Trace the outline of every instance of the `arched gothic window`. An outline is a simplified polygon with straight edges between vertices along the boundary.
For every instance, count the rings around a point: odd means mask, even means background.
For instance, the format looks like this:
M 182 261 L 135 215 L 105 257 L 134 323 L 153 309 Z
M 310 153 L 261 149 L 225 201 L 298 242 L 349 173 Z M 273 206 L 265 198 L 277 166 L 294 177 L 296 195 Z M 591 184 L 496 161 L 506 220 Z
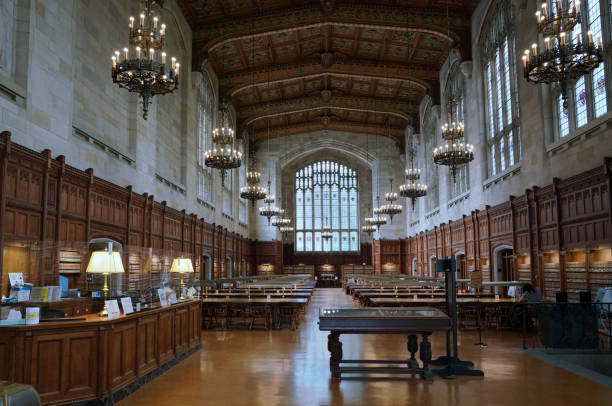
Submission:
M 239 222 L 245 225 L 248 225 L 247 200 L 239 198 Z M 239 177 L 238 184 L 240 188 L 248 183 L 246 177 L 248 161 L 247 160 L 243 160 L 242 164 L 238 170 L 239 172 Z M 245 153 L 244 143 L 242 143 L 239 148 L 241 152 L 243 157 L 247 156 Z
M 452 114 L 453 118 L 457 122 L 463 122 L 467 128 L 467 124 L 465 121 L 465 88 L 463 75 L 459 69 L 455 69 L 448 84 L 446 92 L 447 100 L 449 97 L 454 101 Z M 465 193 L 469 187 L 469 164 L 459 166 L 455 183 L 449 176 L 449 182 L 450 197 L 451 199 Z
M 494 7 L 483 31 L 481 43 L 484 78 L 485 99 L 488 167 L 489 176 L 495 176 L 521 161 L 521 146 L 518 102 L 514 16 L 511 1 L 507 0 L 498 0 Z
M 359 209 L 357 172 L 347 166 L 337 162 L 325 160 L 316 162 L 298 170 L 295 175 L 295 226 L 295 251 L 300 252 L 344 252 L 359 251 Z M 328 240 L 323 239 L 321 234 L 324 229 L 331 229 L 333 236 Z
M 563 101 L 559 85 L 554 90 L 554 113 L 556 121 L 555 138 L 560 139 L 568 135 L 593 120 L 603 115 L 609 111 L 609 100 L 611 92 L 609 80 L 606 80 L 606 70 L 612 63 L 609 53 L 607 59 L 589 74 L 581 77 L 570 85 L 568 92 L 568 107 L 563 107 Z M 590 30 L 594 42 L 599 37 L 604 45 L 610 46 L 612 39 L 612 32 L 603 28 L 611 25 L 612 11 L 612 2 L 608 0 L 584 0 L 580 2 L 582 24 L 575 26 L 571 38 L 581 37 L 581 41 L 586 41 Z M 556 2 L 549 2 L 552 11 L 556 9 Z
M 205 75 L 200 86 L 199 93 L 198 120 L 197 147 L 197 161 L 198 183 L 197 197 L 199 201 L 214 207 L 213 190 L 213 176 L 212 169 L 205 166 L 204 159 L 204 152 L 211 148 L 212 142 L 211 135 L 213 130 L 214 110 L 214 94 L 209 79 Z

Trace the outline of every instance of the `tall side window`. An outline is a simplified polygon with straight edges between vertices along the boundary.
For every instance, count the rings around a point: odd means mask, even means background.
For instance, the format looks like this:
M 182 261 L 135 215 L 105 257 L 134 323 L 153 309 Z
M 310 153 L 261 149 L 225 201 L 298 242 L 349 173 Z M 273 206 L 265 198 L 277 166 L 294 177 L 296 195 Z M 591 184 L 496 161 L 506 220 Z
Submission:
M 295 250 L 299 252 L 350 252 L 359 251 L 359 213 L 357 172 L 349 167 L 338 162 L 330 161 L 318 161 L 299 170 L 295 173 L 295 209 L 296 217 Z M 332 238 L 327 240 L 322 238 L 321 232 L 330 228 L 332 232 Z
M 446 92 L 446 99 L 450 98 L 455 102 L 451 105 L 453 109 L 452 114 L 453 120 L 456 122 L 462 122 L 467 125 L 465 121 L 465 90 L 463 74 L 457 69 L 455 69 L 449 82 Z M 449 178 L 449 182 L 450 197 L 451 199 L 465 193 L 469 187 L 469 164 L 459 166 L 455 183 L 450 176 Z
M 485 111 L 487 119 L 486 137 L 488 156 L 488 168 L 489 176 L 494 176 L 512 166 L 521 160 L 521 147 L 519 120 L 516 63 L 516 54 L 513 11 L 510 0 L 500 0 L 492 11 L 487 21 L 481 42 L 481 48 L 483 52 L 483 63 L 485 98 Z
M 239 222 L 240 222 L 246 225 L 248 222 L 247 202 L 245 199 L 239 198 Z M 245 159 L 239 169 L 239 187 L 246 186 L 247 184 L 246 176 L 248 161 L 247 163 Z M 245 151 L 244 144 L 241 144 L 240 149 L 240 153 L 241 151 L 243 157 L 246 157 Z
M 214 96 L 211 85 L 207 77 L 204 77 L 199 90 L 198 130 L 197 143 L 197 163 L 198 181 L 197 196 L 198 200 L 211 206 L 214 206 L 213 191 L 213 176 L 212 169 L 205 166 L 204 159 L 204 155 L 205 151 L 211 148 L 212 142 L 211 135 L 213 130 L 214 110 Z
M 439 207 L 439 182 L 438 165 L 435 164 L 432 158 L 432 152 L 437 145 L 437 140 L 439 137 L 437 121 L 430 109 L 429 112 L 425 113 L 425 118 L 423 128 L 424 146 L 423 150 L 425 166 L 424 173 L 425 184 L 428 184 L 428 192 L 425 198 L 425 213 L 429 212 Z
M 16 0 L 1 0 L 0 5 L 0 74 L 6 77 L 13 78 L 13 58 L 15 34 L 15 12 Z
M 587 75 L 581 77 L 571 84 L 568 90 L 568 105 L 564 105 L 559 85 L 555 87 L 555 104 L 556 138 L 560 139 L 569 135 L 593 120 L 607 113 L 610 108 L 608 101 L 611 91 L 609 80 L 606 80 L 606 70 L 612 63 L 608 55 L 604 62 Z M 599 36 L 605 46 L 609 46 L 612 41 L 612 33 L 604 28 L 607 18 L 608 26 L 612 26 L 612 2 L 608 0 L 583 0 L 580 5 L 581 9 L 581 23 L 573 28 L 572 38 L 580 37 L 582 42 L 588 40 L 588 33 L 590 32 L 595 42 Z M 550 2 L 549 6 L 556 10 L 556 2 Z

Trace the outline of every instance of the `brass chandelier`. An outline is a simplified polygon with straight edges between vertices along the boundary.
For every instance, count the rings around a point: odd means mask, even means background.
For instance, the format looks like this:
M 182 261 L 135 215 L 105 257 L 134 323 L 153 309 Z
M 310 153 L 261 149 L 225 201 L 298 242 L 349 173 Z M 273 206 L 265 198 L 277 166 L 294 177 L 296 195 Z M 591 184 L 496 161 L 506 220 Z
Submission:
M 380 231 L 380 226 L 383 225 L 387 224 L 387 220 L 386 217 L 380 215 L 381 213 L 381 208 L 377 207 L 376 206 L 373 210 L 373 215 L 370 217 L 365 218 L 365 221 L 367 225 L 372 225 L 376 226 L 377 231 Z M 377 206 L 379 206 L 379 196 L 377 196 Z
M 391 223 L 394 215 L 401 213 L 403 209 L 402 205 L 394 203 L 398 198 L 398 194 L 393 191 L 393 180 L 394 179 L 390 178 L 390 192 L 385 193 L 385 199 L 388 203 L 383 205 L 380 209 L 380 214 L 388 215 Z
M 458 168 L 463 165 L 467 164 L 474 159 L 473 150 L 473 146 L 463 142 L 464 134 L 464 126 L 463 122 L 455 122 L 453 112 L 456 101 L 450 97 L 447 105 L 448 121 L 442 127 L 442 138 L 447 141 L 445 145 L 435 148 L 433 152 L 434 164 L 449 166 L 453 182 L 456 182 L 456 176 Z
M 572 39 L 572 32 L 575 26 L 581 23 L 580 0 L 557 0 L 549 11 L 547 2 L 542 3 L 541 11 L 536 12 L 537 27 L 539 36 L 543 38 L 544 46 L 539 53 L 537 42 L 532 44 L 531 50 L 526 49 L 522 58 L 525 79 L 534 83 L 560 83 L 564 109 L 568 107 L 568 87 L 571 81 L 575 80 L 595 69 L 603 60 L 603 49 L 601 37 L 597 37 L 597 44 L 593 40 L 592 34 L 589 30 L 586 41 L 582 41 L 581 32 Z
M 242 162 L 242 153 L 234 148 L 235 136 L 234 130 L 230 126 L 227 106 L 223 105 L 220 111 L 219 127 L 214 129 L 212 135 L 212 140 L 216 147 L 205 152 L 204 157 L 205 165 L 209 167 L 217 169 L 221 171 L 222 186 L 224 184 L 226 171 L 240 167 Z
M 117 49 L 112 57 L 112 75 L 113 83 L 117 83 L 120 88 L 124 88 L 131 92 L 139 93 L 142 101 L 144 119 L 148 119 L 148 108 L 153 96 L 170 93 L 178 88 L 180 66 L 175 57 L 168 59 L 163 49 L 166 37 L 166 24 L 159 24 L 159 18 L 154 14 L 153 5 L 163 6 L 164 0 L 145 0 L 143 9 L 140 14 L 137 26 L 133 15 L 129 19 L 130 30 L 128 47 L 123 48 L 123 55 Z
M 264 199 L 265 206 L 259 207 L 259 215 L 266 217 L 269 225 L 272 217 L 277 216 L 281 210 L 272 204 L 276 203 L 275 202 L 275 197 L 271 193 L 271 182 L 272 181 L 268 180 L 268 189 L 266 195 Z
M 251 205 L 254 206 L 255 202 L 266 197 L 266 189 L 258 185 L 262 174 L 257 169 L 256 164 L 254 142 L 253 142 L 250 149 L 249 164 L 249 169 L 246 174 L 247 186 L 243 186 L 240 190 L 240 197 L 251 202 Z
M 321 236 L 324 240 L 328 241 L 329 240 L 333 237 L 333 234 L 330 226 L 329 225 L 328 219 L 326 216 L 325 220 L 326 224 L 326 228 L 322 231 Z
M 399 192 L 400 196 L 408 198 L 411 200 L 411 205 L 412 209 L 414 211 L 416 199 L 427 195 L 427 185 L 416 182 L 420 179 L 422 169 L 414 167 L 415 152 L 416 153 L 414 145 L 412 145 L 409 151 L 410 159 L 410 168 L 405 170 L 405 175 L 407 182 L 399 187 Z

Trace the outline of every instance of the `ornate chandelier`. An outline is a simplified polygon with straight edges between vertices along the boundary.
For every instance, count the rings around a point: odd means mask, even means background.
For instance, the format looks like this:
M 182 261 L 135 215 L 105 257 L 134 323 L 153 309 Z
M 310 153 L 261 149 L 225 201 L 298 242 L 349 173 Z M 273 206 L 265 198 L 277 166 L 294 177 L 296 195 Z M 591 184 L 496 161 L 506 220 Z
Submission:
M 548 11 L 546 2 L 542 3 L 542 10 L 536 12 L 537 28 L 544 42 L 544 48 L 538 53 L 538 43 L 533 43 L 530 50 L 526 49 L 522 58 L 525 78 L 534 83 L 560 83 L 564 107 L 568 108 L 568 86 L 570 82 L 577 79 L 593 70 L 603 61 L 603 50 L 601 37 L 597 36 L 597 45 L 593 40 L 592 32 L 588 32 L 587 41 L 583 43 L 580 32 L 572 39 L 572 32 L 574 27 L 581 23 L 580 0 L 556 0 L 556 9 Z
M 381 208 L 375 207 L 373 210 L 373 216 L 365 218 L 366 225 L 367 224 L 376 226 L 377 231 L 379 231 L 380 230 L 380 226 L 385 224 L 388 222 L 387 221 L 386 217 L 380 215 L 381 213 Z M 377 205 L 379 205 L 379 196 L 377 196 Z
M 276 218 L 272 220 L 271 224 L 276 227 L 278 228 L 290 225 L 291 221 L 292 220 L 284 216 L 286 212 L 284 208 L 279 208 L 277 213 L 275 217 Z
M 250 201 L 253 207 L 255 203 L 258 200 L 264 199 L 266 196 L 266 189 L 258 185 L 260 181 L 261 175 L 256 168 L 256 163 L 254 151 L 254 147 L 252 145 L 251 152 L 249 159 L 249 169 L 246 175 L 247 185 L 240 189 L 240 197 Z
M 240 167 L 242 162 L 242 153 L 233 148 L 235 139 L 234 130 L 229 127 L 229 122 L 227 106 L 223 106 L 220 111 L 220 128 L 214 128 L 212 135 L 212 140 L 216 147 L 205 152 L 204 157 L 205 165 L 209 167 L 217 169 L 221 171 L 222 185 L 224 185 L 225 175 L 226 171 Z
M 449 166 L 453 182 L 456 182 L 456 174 L 459 167 L 470 162 L 474 159 L 473 152 L 473 146 L 462 142 L 464 135 L 464 124 L 455 122 L 453 118 L 453 108 L 455 104 L 453 100 L 449 99 L 447 106 L 448 114 L 448 122 L 442 126 L 442 138 L 447 141 L 446 145 L 435 148 L 433 152 L 434 164 Z
M 361 227 L 361 231 L 366 233 L 369 235 L 370 235 L 377 230 L 376 226 L 373 224 L 366 224 Z
M 265 199 L 264 197 L 264 202 L 266 205 L 259 208 L 259 215 L 266 217 L 270 225 L 270 218 L 279 215 L 280 209 L 273 205 L 275 202 L 275 197 L 271 193 L 271 183 L 268 179 L 268 189 Z
M 129 17 L 130 24 L 129 45 L 123 49 L 123 56 L 117 49 L 112 57 L 112 75 L 113 83 L 117 83 L 120 88 L 124 88 L 131 92 L 139 92 L 142 102 L 144 119 L 148 119 L 148 108 L 153 95 L 171 93 L 178 87 L 180 65 L 173 56 L 169 65 L 167 55 L 163 51 L 166 35 L 166 24 L 159 24 L 159 20 L 152 8 L 155 4 L 163 7 L 164 0 L 145 0 L 144 8 L 141 12 L 138 26 L 135 26 L 135 17 Z
M 400 204 L 393 203 L 398 199 L 398 194 L 395 192 L 393 192 L 393 181 L 391 177 L 390 182 L 390 192 L 385 194 L 385 199 L 388 203 L 380 207 L 380 214 L 388 215 L 390 219 L 390 223 L 392 223 L 393 216 L 402 212 L 403 208 Z
M 326 216 L 325 220 L 327 227 L 322 231 L 321 236 L 325 241 L 330 240 L 333 236 L 333 234 L 331 228 L 330 229 L 328 219 Z
M 413 211 L 415 207 L 415 203 L 417 198 L 426 196 L 427 192 L 427 185 L 416 182 L 420 179 L 421 171 L 419 168 L 414 168 L 414 162 L 415 150 L 413 146 L 409 152 L 411 161 L 410 168 L 406 169 L 405 172 L 407 182 L 399 187 L 399 194 L 403 197 L 410 198 Z
M 283 237 L 283 238 L 288 234 L 294 231 L 294 227 L 292 226 L 286 225 L 288 226 L 282 226 L 278 228 L 279 231 Z

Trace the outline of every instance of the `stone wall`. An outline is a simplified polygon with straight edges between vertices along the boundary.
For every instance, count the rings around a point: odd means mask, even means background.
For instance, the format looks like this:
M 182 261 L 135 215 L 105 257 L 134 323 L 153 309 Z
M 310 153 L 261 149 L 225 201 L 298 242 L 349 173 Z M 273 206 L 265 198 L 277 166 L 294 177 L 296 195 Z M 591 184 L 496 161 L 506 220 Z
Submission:
M 196 213 L 208 221 L 244 235 L 248 234 L 247 227 L 238 224 L 237 209 L 232 218 L 222 215 L 222 196 L 220 176 L 214 173 L 214 209 L 197 201 L 197 126 L 198 120 L 197 95 L 202 72 L 190 72 L 192 32 L 174 0 L 166 0 L 159 20 L 167 25 L 167 55 L 176 57 L 182 66 L 180 87 L 174 93 L 153 98 L 148 120 L 142 119 L 142 106 L 139 97 L 113 84 L 111 77 L 111 57 L 114 50 L 123 48 L 128 42 L 128 17 L 138 13 L 138 2 L 121 0 L 2 0 L 0 19 L 8 15 L 9 6 L 13 3 L 14 27 L 11 44 L 2 43 L 3 53 L 12 56 L 12 69 L 0 69 L 0 131 L 11 131 L 13 141 L 37 151 L 51 149 L 53 156 L 65 155 L 70 163 L 81 169 L 92 168 L 96 176 L 122 186 L 133 185 L 134 192 L 154 194 L 157 201 L 165 201 L 172 207 Z M 206 64 L 203 68 L 213 79 L 216 97 L 217 77 Z M 0 38 L 9 38 L 3 23 Z M 239 187 L 237 174 L 233 177 L 235 191 Z M 235 193 L 234 207 L 238 207 L 238 197 Z

